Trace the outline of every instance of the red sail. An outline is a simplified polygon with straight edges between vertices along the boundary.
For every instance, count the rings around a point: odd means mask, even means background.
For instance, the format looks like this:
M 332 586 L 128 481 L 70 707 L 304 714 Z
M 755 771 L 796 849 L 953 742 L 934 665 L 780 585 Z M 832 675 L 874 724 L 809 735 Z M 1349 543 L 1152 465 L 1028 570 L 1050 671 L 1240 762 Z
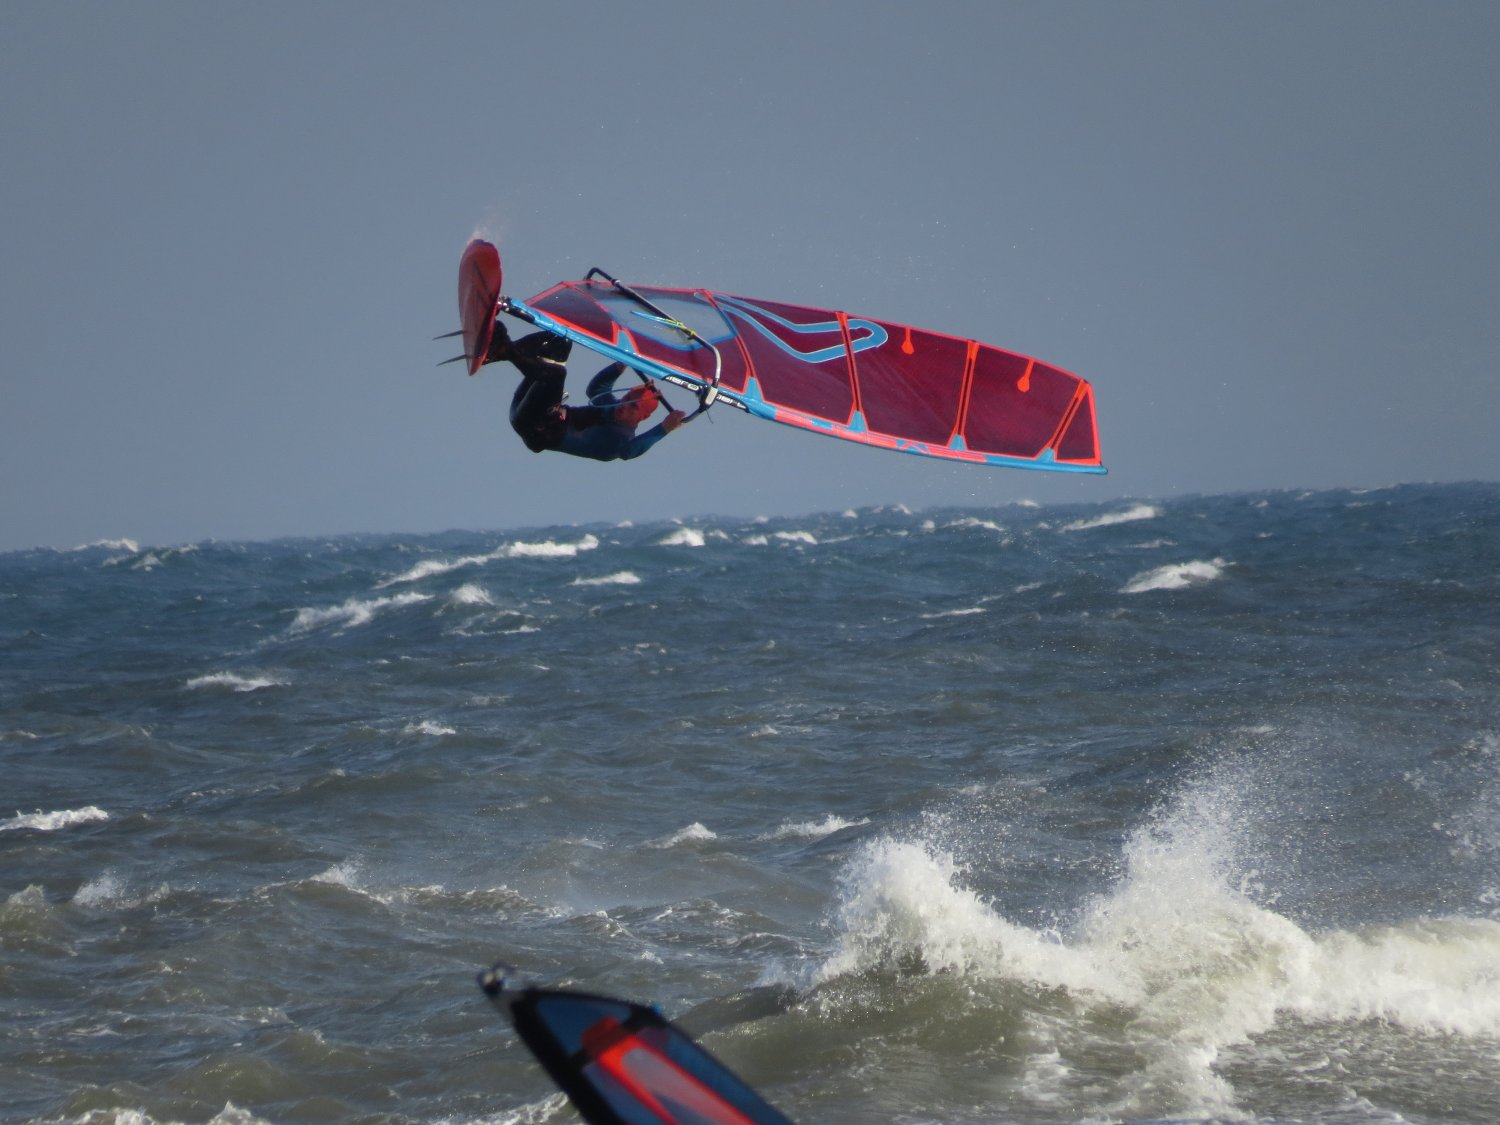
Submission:
M 527 302 L 511 301 L 509 311 L 654 375 L 694 387 L 716 382 L 723 399 L 755 415 L 847 440 L 933 457 L 977 463 L 1089 473 L 1103 473 L 1091 384 L 1056 366 L 978 342 L 849 314 L 698 290 L 619 286 L 608 281 L 566 281 Z

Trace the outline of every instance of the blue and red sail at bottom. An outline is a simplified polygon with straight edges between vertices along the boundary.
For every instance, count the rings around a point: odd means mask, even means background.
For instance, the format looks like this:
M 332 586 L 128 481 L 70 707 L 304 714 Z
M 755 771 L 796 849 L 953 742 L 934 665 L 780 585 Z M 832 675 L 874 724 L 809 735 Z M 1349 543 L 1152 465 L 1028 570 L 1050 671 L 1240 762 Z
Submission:
M 591 1125 L 793 1125 L 788 1119 L 690 1037 L 651 1008 L 618 999 L 575 991 L 508 986 L 503 968 L 497 967 L 480 976 L 480 985 L 498 1009 L 508 1017 L 523 1042 Z

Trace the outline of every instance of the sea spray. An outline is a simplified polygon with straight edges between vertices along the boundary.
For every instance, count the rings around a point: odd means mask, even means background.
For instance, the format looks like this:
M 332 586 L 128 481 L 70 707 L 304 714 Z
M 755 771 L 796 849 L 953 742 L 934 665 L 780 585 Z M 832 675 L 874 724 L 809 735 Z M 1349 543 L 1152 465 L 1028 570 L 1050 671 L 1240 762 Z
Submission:
M 1033 1046 L 1044 1054 L 1026 1064 L 1039 1075 L 1083 1066 L 1085 1057 L 1103 1050 L 1136 1062 L 1112 1078 L 1111 1111 L 1125 1116 L 1238 1114 L 1237 1092 L 1218 1068 L 1226 1048 L 1252 1043 L 1288 1018 L 1324 1025 L 1382 1019 L 1420 1033 L 1500 1036 L 1500 993 L 1492 985 L 1500 966 L 1500 923 L 1485 919 L 1422 919 L 1362 930 L 1309 931 L 1258 900 L 1277 897 L 1258 883 L 1263 873 L 1246 866 L 1247 853 L 1259 849 L 1257 819 L 1264 812 L 1257 768 L 1220 768 L 1190 779 L 1126 840 L 1117 883 L 1085 904 L 1076 925 L 1065 935 L 1013 923 L 966 883 L 968 876 L 947 850 L 932 841 L 879 838 L 863 845 L 847 865 L 833 922 L 836 942 L 811 982 L 817 987 L 866 974 L 960 975 L 975 982 L 974 999 L 992 995 L 984 987 L 1006 982 L 1034 990 L 1061 990 L 1073 1015 L 1065 1021 L 1032 1020 Z M 951 832 L 951 810 L 926 822 L 943 837 Z

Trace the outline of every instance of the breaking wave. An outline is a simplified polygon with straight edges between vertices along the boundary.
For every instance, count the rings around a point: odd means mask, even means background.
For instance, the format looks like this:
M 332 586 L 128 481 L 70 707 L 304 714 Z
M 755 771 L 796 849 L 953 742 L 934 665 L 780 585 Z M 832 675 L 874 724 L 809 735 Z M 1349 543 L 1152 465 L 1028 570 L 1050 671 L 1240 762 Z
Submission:
M 1160 510 L 1152 504 L 1140 503 L 1120 512 L 1110 513 L 1087 519 L 1071 522 L 1060 528 L 1065 532 L 1080 531 L 1157 518 L 1160 514 Z
M 46 832 L 55 831 L 81 824 L 110 820 L 110 814 L 92 804 L 76 809 L 26 814 L 17 813 L 13 818 L 0 822 L 0 831 L 29 830 Z
M 581 587 L 615 585 L 637 585 L 642 581 L 638 575 L 630 571 L 619 571 L 614 573 L 602 576 L 585 578 L 575 578 L 571 585 Z
M 1162 566 L 1136 575 L 1121 589 L 1121 593 L 1134 594 L 1159 590 L 1174 590 L 1203 585 L 1220 578 L 1228 564 L 1222 557 L 1207 561 L 1193 561 Z
M 869 817 L 855 820 L 849 820 L 830 813 L 822 821 L 787 822 L 775 829 L 758 837 L 761 841 L 768 841 L 790 839 L 805 839 L 812 840 L 821 839 L 847 828 L 864 826 L 870 823 Z
M 287 681 L 267 675 L 258 675 L 246 676 L 230 672 L 217 672 L 193 678 L 186 683 L 185 688 L 189 690 L 197 690 L 209 688 L 221 688 L 231 690 L 237 693 L 247 693 L 271 687 L 286 686 Z
M 433 596 L 419 593 L 408 593 L 371 599 L 350 599 L 338 606 L 323 608 L 303 608 L 298 610 L 287 632 L 293 635 L 303 634 L 324 626 L 338 626 L 341 631 L 369 624 L 379 613 L 391 609 L 398 609 L 431 601 Z
M 482 587 L 475 583 L 467 583 L 454 590 L 450 596 L 450 603 L 457 606 L 494 606 L 494 601 L 490 594 Z
M 705 546 L 706 540 L 702 531 L 693 528 L 681 527 L 669 533 L 657 542 L 658 546 L 672 546 L 701 547 Z
M 666 849 L 688 843 L 695 843 L 716 840 L 719 836 L 700 822 L 695 822 L 666 837 L 652 843 L 650 847 Z
M 836 944 L 815 971 L 814 985 L 873 972 L 953 974 L 1040 990 L 1059 990 L 1079 1015 L 1036 1050 L 1056 1055 L 1061 1066 L 1079 1052 L 1105 1050 L 1142 1060 L 1142 1065 L 1119 1077 L 1112 1112 L 1130 1116 L 1235 1114 L 1235 1089 L 1213 1066 L 1224 1049 L 1253 1042 L 1287 1019 L 1315 1025 L 1378 1021 L 1419 1034 L 1500 1037 L 1500 991 L 1493 986 L 1500 959 L 1500 922 L 1483 917 L 1422 918 L 1366 928 L 1312 932 L 1254 899 L 1248 889 L 1258 873 L 1240 868 L 1238 834 L 1256 802 L 1238 788 L 1210 782 L 1192 785 L 1157 819 L 1133 833 L 1125 846 L 1123 875 L 1111 889 L 1090 900 L 1068 932 L 1037 929 L 1009 921 L 998 905 L 971 889 L 954 855 L 936 841 L 880 838 L 863 846 L 846 870 L 835 917 Z M 1080 1044 L 1080 1027 L 1109 1039 Z
M 400 584 L 409 584 L 463 569 L 484 566 L 496 561 L 512 559 L 559 559 L 574 558 L 581 552 L 593 550 L 599 546 L 599 540 L 591 534 L 586 534 L 575 542 L 561 542 L 553 540 L 534 542 L 519 541 L 505 544 L 486 554 L 470 555 L 449 559 L 425 559 L 403 572 L 376 584 L 377 589 Z

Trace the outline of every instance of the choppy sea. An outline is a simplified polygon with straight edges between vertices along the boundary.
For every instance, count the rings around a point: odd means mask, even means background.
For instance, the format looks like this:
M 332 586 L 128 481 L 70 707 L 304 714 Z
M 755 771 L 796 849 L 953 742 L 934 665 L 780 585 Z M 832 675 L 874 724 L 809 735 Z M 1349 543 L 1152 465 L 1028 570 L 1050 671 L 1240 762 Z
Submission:
M 505 959 L 534 979 L 656 1002 L 801 1125 L 1131 1122 L 1492 1122 L 1500 1118 L 1500 484 L 1468 484 L 926 511 L 881 508 L 786 518 L 157 546 L 122 541 L 0 555 L 0 1120 L 31 1123 L 346 1122 L 547 1125 L 576 1118 L 474 985 L 479 970 Z

